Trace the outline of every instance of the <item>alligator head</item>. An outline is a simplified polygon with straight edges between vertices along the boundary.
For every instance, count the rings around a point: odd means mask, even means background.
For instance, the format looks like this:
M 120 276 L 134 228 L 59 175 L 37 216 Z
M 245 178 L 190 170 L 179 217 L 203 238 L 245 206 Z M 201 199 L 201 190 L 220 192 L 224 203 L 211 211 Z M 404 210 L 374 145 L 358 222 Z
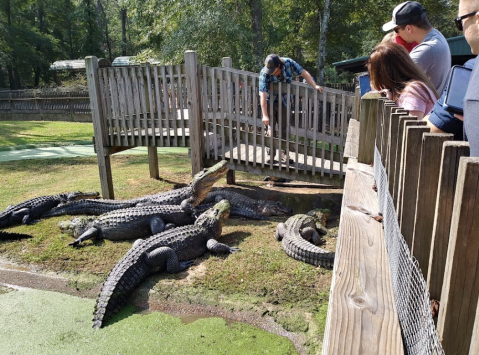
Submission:
M 97 192 L 86 192 L 77 191 L 73 192 L 70 192 L 61 194 L 61 195 L 65 200 L 69 202 L 84 199 L 98 199 L 99 197 L 99 193 Z
M 285 206 L 279 201 L 268 201 L 262 200 L 264 201 L 258 201 L 258 205 L 259 213 L 264 216 L 266 217 L 275 216 L 290 215 L 293 213 L 292 209 Z
M 78 217 L 73 218 L 69 221 L 62 221 L 58 223 L 58 225 L 64 234 L 65 233 L 71 235 L 76 238 L 80 236 L 90 227 L 92 222 L 95 220 L 96 216 L 84 216 Z
M 206 211 L 199 216 L 195 222 L 195 225 L 199 225 L 203 226 L 207 228 L 212 226 L 216 226 L 216 228 L 222 228 L 225 224 L 228 219 L 230 214 L 230 210 L 231 206 L 228 200 L 222 200 L 217 203 L 211 208 Z
M 225 176 L 228 171 L 227 161 L 223 160 L 208 169 L 205 169 L 195 175 L 189 185 L 192 190 L 192 196 L 184 201 L 188 201 L 184 203 L 183 202 L 182 207 L 184 207 L 186 203 L 191 207 L 195 207 L 199 204 L 204 200 L 214 184 L 221 178 Z

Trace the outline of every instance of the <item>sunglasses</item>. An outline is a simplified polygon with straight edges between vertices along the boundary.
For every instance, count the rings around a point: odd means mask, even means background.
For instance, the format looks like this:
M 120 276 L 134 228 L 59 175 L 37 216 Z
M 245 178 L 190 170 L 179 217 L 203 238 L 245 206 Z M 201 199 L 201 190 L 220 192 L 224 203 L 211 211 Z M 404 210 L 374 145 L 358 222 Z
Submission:
M 398 31 L 405 28 L 406 27 L 398 27 L 400 26 L 397 27 L 393 29 L 396 34 L 400 32 Z
M 469 13 L 459 17 L 455 18 L 454 21 L 455 24 L 457 29 L 462 32 L 463 30 L 463 20 L 470 17 L 475 15 L 478 11 L 474 11 L 474 12 Z

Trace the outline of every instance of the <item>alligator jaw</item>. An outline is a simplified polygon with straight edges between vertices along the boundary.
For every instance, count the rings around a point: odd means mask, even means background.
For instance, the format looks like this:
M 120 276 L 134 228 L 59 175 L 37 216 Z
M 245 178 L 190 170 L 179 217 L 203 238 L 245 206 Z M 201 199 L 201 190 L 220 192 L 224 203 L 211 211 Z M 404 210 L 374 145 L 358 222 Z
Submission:
M 195 207 L 204 200 L 214 184 L 221 178 L 225 176 L 229 169 L 227 165 L 229 163 L 225 160 L 223 160 L 213 166 L 198 173 L 194 176 L 189 186 L 192 188 L 192 197 L 187 201 L 194 207 Z

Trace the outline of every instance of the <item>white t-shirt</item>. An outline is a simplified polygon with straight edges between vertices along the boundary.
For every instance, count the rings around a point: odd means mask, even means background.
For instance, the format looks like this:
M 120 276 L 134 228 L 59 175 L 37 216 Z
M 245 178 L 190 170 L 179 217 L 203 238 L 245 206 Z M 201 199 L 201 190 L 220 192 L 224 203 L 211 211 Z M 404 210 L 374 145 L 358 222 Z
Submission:
M 425 115 L 431 111 L 437 99 L 436 98 L 434 93 L 426 86 L 421 85 L 416 81 L 408 85 L 403 91 L 396 102 L 398 106 L 405 109 L 409 111 L 419 111 L 424 113 Z

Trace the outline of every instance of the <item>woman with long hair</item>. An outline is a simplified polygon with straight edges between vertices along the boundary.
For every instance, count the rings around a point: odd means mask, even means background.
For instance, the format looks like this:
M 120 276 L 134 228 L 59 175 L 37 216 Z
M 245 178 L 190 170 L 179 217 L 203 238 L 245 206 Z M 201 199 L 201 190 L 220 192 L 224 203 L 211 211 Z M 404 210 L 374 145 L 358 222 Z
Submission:
M 430 112 L 438 98 L 438 95 L 432 83 L 429 79 L 416 65 L 412 60 L 404 47 L 396 43 L 388 42 L 377 45 L 372 52 L 368 61 L 367 66 L 370 76 L 371 87 L 386 94 L 388 98 L 396 102 L 397 105 L 409 111 L 410 115 L 415 116 L 420 120 L 428 113 Z

